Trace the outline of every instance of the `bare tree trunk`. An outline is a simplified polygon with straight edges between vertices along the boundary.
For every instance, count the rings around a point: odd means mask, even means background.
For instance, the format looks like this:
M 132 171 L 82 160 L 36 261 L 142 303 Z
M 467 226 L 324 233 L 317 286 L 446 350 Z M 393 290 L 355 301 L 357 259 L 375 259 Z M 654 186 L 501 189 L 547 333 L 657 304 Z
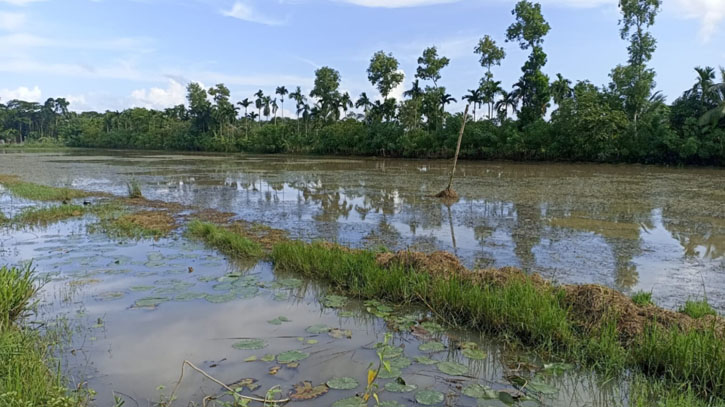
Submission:
M 462 139 L 464 132 L 468 115 L 469 105 L 466 105 L 465 112 L 464 110 L 463 120 L 458 139 L 456 153 L 455 152 L 453 167 L 451 172 L 448 186 L 446 189 L 451 191 L 454 176 L 456 169 L 462 141 Z

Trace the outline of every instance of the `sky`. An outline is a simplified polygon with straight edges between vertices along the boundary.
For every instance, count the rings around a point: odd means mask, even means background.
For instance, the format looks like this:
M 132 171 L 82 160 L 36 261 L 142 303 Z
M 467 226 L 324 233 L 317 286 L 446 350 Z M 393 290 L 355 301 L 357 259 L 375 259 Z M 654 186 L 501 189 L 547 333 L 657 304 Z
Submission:
M 222 82 L 230 88 L 234 102 L 246 98 L 261 88 L 269 95 L 280 84 L 291 90 L 298 85 L 309 95 L 317 67 L 329 66 L 341 71 L 343 89 L 355 98 L 362 92 L 380 97 L 368 81 L 366 71 L 371 56 L 378 50 L 393 53 L 406 77 L 404 84 L 392 93 L 399 96 L 413 82 L 418 57 L 426 47 L 434 45 L 451 60 L 439 83 L 457 98 L 476 87 L 484 71 L 473 51 L 478 39 L 487 34 L 506 48 L 507 58 L 493 73 L 507 90 L 521 75 L 520 68 L 528 55 L 514 43 L 505 43 L 505 29 L 514 21 L 511 12 L 516 0 L 0 0 L 0 101 L 19 99 L 41 102 L 50 97 L 66 97 L 75 111 L 120 110 L 131 107 L 164 108 L 185 102 L 185 86 L 190 82 L 198 82 L 207 88 Z M 543 45 L 549 59 L 544 71 L 552 77 L 560 73 L 574 82 L 587 79 L 598 86 L 606 84 L 612 68 L 627 61 L 627 43 L 619 38 L 617 0 L 538 0 L 552 29 Z M 725 0 L 663 0 L 662 10 L 652 30 L 659 44 L 651 65 L 657 72 L 657 88 L 671 101 L 695 83 L 694 66 L 725 66 Z M 291 115 L 290 102 L 284 109 Z

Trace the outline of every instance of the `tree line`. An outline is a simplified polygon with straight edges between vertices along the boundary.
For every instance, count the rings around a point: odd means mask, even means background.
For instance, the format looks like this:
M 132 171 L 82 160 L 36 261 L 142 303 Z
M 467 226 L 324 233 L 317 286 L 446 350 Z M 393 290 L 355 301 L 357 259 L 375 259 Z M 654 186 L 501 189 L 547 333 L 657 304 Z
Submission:
M 313 88 L 307 94 L 298 86 L 292 90 L 283 85 L 268 93 L 261 89 L 252 96 L 234 103 L 225 84 L 206 89 L 196 82 L 187 85 L 187 103 L 162 110 L 135 108 L 118 111 L 72 113 L 65 98 L 49 99 L 43 104 L 13 100 L 0 105 L 0 138 L 6 142 L 53 141 L 76 147 L 90 147 L 237 152 L 339 154 L 414 157 L 451 157 L 463 113 L 450 113 L 446 108 L 459 100 L 442 85 L 444 71 L 451 61 L 434 46 L 422 51 L 414 79 L 400 101 L 390 94 L 406 80 L 394 55 L 379 50 L 372 57 L 366 74 L 382 98 L 376 101 L 364 92 L 356 98 L 340 90 L 341 74 L 329 66 L 316 70 Z M 521 70 L 521 78 L 507 92 L 495 78 L 495 69 L 506 59 L 506 51 L 487 34 L 472 49 L 479 58 L 483 76 L 460 100 L 470 105 L 472 114 L 464 135 L 461 157 L 479 159 L 554 160 L 613 162 L 672 163 L 723 165 L 725 161 L 725 68 L 695 67 L 694 85 L 669 105 L 656 89 L 654 69 L 648 65 L 657 46 L 650 30 L 660 9 L 661 0 L 620 0 L 620 37 L 627 42 L 628 60 L 611 70 L 609 83 L 600 87 L 584 80 L 574 84 L 559 73 L 553 79 L 542 71 L 548 61 L 543 42 L 551 28 L 537 2 L 521 0 L 512 11 L 514 20 L 505 33 L 506 41 L 515 43 L 529 55 Z M 285 103 L 295 114 L 285 118 Z

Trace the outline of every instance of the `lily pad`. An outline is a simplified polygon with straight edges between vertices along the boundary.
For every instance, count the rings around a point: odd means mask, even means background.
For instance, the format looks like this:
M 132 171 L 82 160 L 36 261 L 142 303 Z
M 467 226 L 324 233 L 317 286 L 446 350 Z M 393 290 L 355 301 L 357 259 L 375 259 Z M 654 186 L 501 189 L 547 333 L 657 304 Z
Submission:
M 445 397 L 443 393 L 437 391 L 431 390 L 424 390 L 416 393 L 415 397 L 416 401 L 420 404 L 429 406 L 430 405 L 434 405 L 439 404 L 443 402 Z
M 208 302 L 216 304 L 224 303 L 232 301 L 238 298 L 237 297 L 234 293 L 228 293 L 226 294 L 214 295 L 208 294 L 204 297 Z
M 439 324 L 431 321 L 427 321 L 420 324 L 420 326 L 426 330 L 431 333 L 442 333 L 446 330 Z
M 559 390 L 555 387 L 543 381 L 541 378 L 536 377 L 528 383 L 527 388 L 541 394 L 546 395 L 552 395 L 557 394 Z
M 367 406 L 367 403 L 360 398 L 358 397 L 351 397 L 345 399 L 339 400 L 332 404 L 332 407 L 358 407 Z
M 294 278 L 287 278 L 289 279 L 284 279 L 276 280 L 277 283 L 286 288 L 296 288 L 302 286 L 302 280 Z
M 100 301 L 111 301 L 120 299 L 124 297 L 125 293 L 124 292 L 116 291 L 111 291 L 107 292 L 101 293 L 95 296 L 96 299 Z
M 309 400 L 317 398 L 327 393 L 329 389 L 327 385 L 323 384 L 316 386 L 312 386 L 312 383 L 308 381 L 305 381 L 296 385 L 295 384 L 293 391 L 290 395 L 290 399 L 294 401 L 298 401 Z
M 327 386 L 332 389 L 341 390 L 349 390 L 357 388 L 359 386 L 359 382 L 356 379 L 348 377 L 337 377 L 332 379 L 327 382 Z
M 440 362 L 438 361 L 425 356 L 419 356 L 415 358 L 415 362 L 425 365 L 434 365 Z
M 333 328 L 328 331 L 328 335 L 333 338 L 338 339 L 348 338 L 349 340 L 352 336 L 352 331 L 348 329 L 349 330 L 344 330 L 337 328 Z
M 340 308 L 344 307 L 348 300 L 348 298 L 344 296 L 332 295 L 328 295 L 323 299 L 322 303 L 325 307 L 332 308 Z
M 388 362 L 391 367 L 399 368 L 400 369 L 404 369 L 410 366 L 412 363 L 411 359 L 408 358 L 404 356 L 400 356 L 402 357 L 395 358 L 391 360 Z
M 244 339 L 232 345 L 234 348 L 240 350 L 256 350 L 265 348 L 267 346 L 266 342 L 262 339 Z
M 307 358 L 311 355 L 308 353 L 296 350 L 291 350 L 293 351 L 288 351 L 281 353 L 277 355 L 277 361 L 282 364 L 292 363 L 294 362 L 298 362 Z
M 134 305 L 134 308 L 155 308 L 162 303 L 171 300 L 167 297 L 147 297 L 137 300 Z
M 498 398 L 498 392 L 486 386 L 477 383 L 473 383 L 468 385 L 463 389 L 462 393 L 467 396 L 478 399 L 494 399 Z
M 132 286 L 134 287 L 130 287 L 130 290 L 134 292 L 139 292 L 150 291 L 154 289 L 154 287 L 152 286 Z
M 265 354 L 260 360 L 264 362 L 272 362 L 275 360 L 276 356 L 273 354 Z
M 397 401 L 393 400 L 390 400 L 386 401 L 382 401 L 377 405 L 380 407 L 405 407 L 405 406 Z
M 570 370 L 574 369 L 574 365 L 566 363 L 551 363 L 547 364 L 544 364 L 544 371 L 549 372 L 556 374 L 560 374 Z
M 379 375 L 377 376 L 381 379 L 391 379 L 400 377 L 402 375 L 402 371 L 400 368 L 392 367 L 391 365 L 390 370 L 385 369 L 381 369 Z
M 455 362 L 445 361 L 447 362 L 441 362 L 437 364 L 437 368 L 442 372 L 452 376 L 462 376 L 468 373 L 469 370 L 468 367 L 459 363 Z
M 444 351 L 446 348 L 444 344 L 439 342 L 428 342 L 423 344 L 419 345 L 419 350 L 424 353 L 434 353 Z
M 393 382 L 386 383 L 384 387 L 386 391 L 398 393 L 411 392 L 417 389 L 417 385 L 403 383 L 396 381 L 391 381 Z
M 240 391 L 246 388 L 253 392 L 261 386 L 257 384 L 258 380 L 253 378 L 245 378 L 227 386 L 231 388 Z
M 330 327 L 326 325 L 322 324 L 316 324 L 318 325 L 313 325 L 307 328 L 306 332 L 313 334 L 321 334 L 326 333 L 330 331 Z
M 475 360 L 482 360 L 486 358 L 487 357 L 487 353 L 486 352 L 481 350 L 468 348 L 463 350 L 462 354 L 467 358 Z
M 259 288 L 251 286 L 246 286 L 244 287 L 235 287 L 230 293 L 235 294 L 240 298 L 245 299 L 253 298 L 259 294 Z
M 205 293 L 185 292 L 187 293 L 182 293 L 174 297 L 174 301 L 191 301 L 199 299 L 205 298 L 206 294 Z
M 281 316 L 269 321 L 267 321 L 267 322 L 272 325 L 281 325 L 286 322 L 291 322 L 287 317 Z

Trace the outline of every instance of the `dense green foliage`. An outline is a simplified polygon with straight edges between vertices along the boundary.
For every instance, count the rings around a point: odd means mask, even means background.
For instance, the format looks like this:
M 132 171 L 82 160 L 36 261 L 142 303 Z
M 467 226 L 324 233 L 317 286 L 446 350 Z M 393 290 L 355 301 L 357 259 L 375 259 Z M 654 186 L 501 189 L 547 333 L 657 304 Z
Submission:
M 374 54 L 367 71 L 370 82 L 383 97 L 376 101 L 363 92 L 356 101 L 340 89 L 341 74 L 331 67 L 319 68 L 308 98 L 299 87 L 290 92 L 284 85 L 276 88 L 272 97 L 259 90 L 254 96 L 233 104 L 228 87 L 219 84 L 207 90 L 195 82 L 188 85 L 187 103 L 160 111 L 138 108 L 101 113 L 69 111 L 66 99 L 49 99 L 43 104 L 12 100 L 0 105 L 0 139 L 14 143 L 52 141 L 74 147 L 90 147 L 234 152 L 340 154 L 435 158 L 453 156 L 462 114 L 445 111 L 448 105 L 459 100 L 442 87 L 443 71 L 451 62 L 434 47 L 424 49 L 412 84 L 399 101 L 389 95 L 405 79 L 396 58 L 383 50 Z M 505 33 L 507 40 L 515 42 L 530 55 L 522 68 L 522 75 L 510 92 L 501 88 L 501 82 L 494 79 L 492 68 L 500 65 L 506 54 L 488 34 L 471 50 L 479 55 L 484 74 L 461 99 L 473 106 L 473 118 L 466 129 L 461 156 L 476 159 L 550 160 L 724 165 L 725 161 L 725 68 L 697 67 L 694 85 L 668 106 L 655 87 L 655 70 L 648 65 L 656 49 L 656 40 L 648 30 L 655 22 L 661 0 L 621 0 L 620 37 L 628 42 L 628 60 L 611 70 L 611 82 L 600 87 L 585 80 L 574 84 L 559 73 L 553 81 L 543 70 L 547 62 L 543 39 L 551 29 L 540 4 L 522 0 L 513 8 L 514 21 Z M 294 104 L 296 117 L 284 117 L 285 98 Z M 476 114 L 485 105 L 485 115 Z
M 190 237 L 201 240 L 210 246 L 215 248 L 221 252 L 236 258 L 245 259 L 252 259 L 262 256 L 262 250 L 259 244 L 246 238 L 215 225 L 194 220 L 188 224 L 187 232 Z

